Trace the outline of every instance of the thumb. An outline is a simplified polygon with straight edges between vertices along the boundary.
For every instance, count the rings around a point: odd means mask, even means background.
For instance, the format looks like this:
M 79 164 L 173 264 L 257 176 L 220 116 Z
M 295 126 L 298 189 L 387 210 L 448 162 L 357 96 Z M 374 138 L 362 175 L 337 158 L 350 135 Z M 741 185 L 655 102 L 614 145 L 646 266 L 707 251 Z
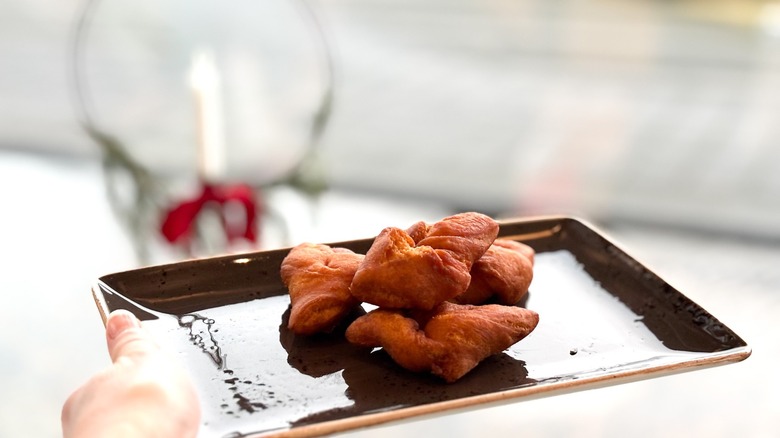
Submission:
M 109 315 L 106 324 L 106 336 L 108 351 L 113 363 L 116 363 L 120 357 L 126 357 L 132 360 L 136 360 L 158 350 L 158 345 L 151 339 L 146 331 L 142 328 L 139 320 L 129 311 L 120 309 L 113 312 Z

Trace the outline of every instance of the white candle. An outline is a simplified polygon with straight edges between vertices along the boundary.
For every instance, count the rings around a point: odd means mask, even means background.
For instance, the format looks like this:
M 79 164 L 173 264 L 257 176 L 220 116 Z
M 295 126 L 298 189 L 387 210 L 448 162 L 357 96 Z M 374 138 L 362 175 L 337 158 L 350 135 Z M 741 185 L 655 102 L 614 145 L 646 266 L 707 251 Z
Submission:
M 197 124 L 199 172 L 199 176 L 205 181 L 212 182 L 219 180 L 225 172 L 225 150 L 220 77 L 212 54 L 206 51 L 197 51 L 193 57 L 193 61 L 190 73 L 190 84 L 195 95 Z

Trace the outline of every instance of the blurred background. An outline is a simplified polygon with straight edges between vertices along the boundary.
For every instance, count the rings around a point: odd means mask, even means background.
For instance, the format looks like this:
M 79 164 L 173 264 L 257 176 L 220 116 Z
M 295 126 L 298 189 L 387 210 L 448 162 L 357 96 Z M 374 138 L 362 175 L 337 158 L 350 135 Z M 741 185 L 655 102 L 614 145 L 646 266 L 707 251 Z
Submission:
M 745 338 L 755 351 L 744 363 L 649 381 L 373 429 L 353 434 L 444 433 L 462 436 L 504 435 L 555 436 L 773 436 L 780 417 L 776 312 L 780 310 L 780 122 L 780 1 L 698 0 L 414 0 L 118 1 L 3 0 L 0 6 L 0 256 L 2 261 L 0 331 L 0 436 L 58 436 L 60 407 L 70 391 L 106 364 L 101 323 L 89 293 L 94 279 L 107 273 L 219 252 L 288 246 L 307 240 L 327 242 L 372 236 L 387 225 L 403 226 L 460 211 L 479 210 L 500 219 L 547 214 L 575 214 L 599 226 L 638 258 Z M 198 229 L 203 240 L 195 249 L 166 241 L 158 229 L 165 212 L 200 195 L 203 183 L 249 186 L 258 215 L 259 239 L 235 244 L 207 224 Z

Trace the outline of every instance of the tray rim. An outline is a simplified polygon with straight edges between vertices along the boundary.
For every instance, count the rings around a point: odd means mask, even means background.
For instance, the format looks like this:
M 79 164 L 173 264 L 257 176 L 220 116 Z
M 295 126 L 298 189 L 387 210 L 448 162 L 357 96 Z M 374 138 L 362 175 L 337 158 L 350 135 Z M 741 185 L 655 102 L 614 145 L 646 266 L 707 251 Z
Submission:
M 413 418 L 428 418 L 439 415 L 447 415 L 471 408 L 485 409 L 490 407 L 515 402 L 528 401 L 544 397 L 559 395 L 661 377 L 739 362 L 750 356 L 751 350 L 749 345 L 715 353 L 707 353 L 706 356 L 678 363 L 617 372 L 609 374 L 574 379 L 508 390 L 486 394 L 374 413 L 291 428 L 286 430 L 257 433 L 251 432 L 244 436 L 249 438 L 272 437 L 298 438 L 319 436 L 365 428 Z
M 743 361 L 752 354 L 752 347 L 737 335 L 744 345 L 716 352 L 696 352 L 697 357 L 678 362 L 650 366 L 551 382 L 490 393 L 366 414 L 285 429 L 260 432 L 247 432 L 244 436 L 251 438 L 268 437 L 287 437 L 291 438 L 319 436 L 361 429 L 413 418 L 428 418 L 440 415 L 449 415 L 471 408 L 485 409 L 494 406 L 628 383 L 714 367 Z M 101 291 L 102 287 L 114 290 L 102 279 L 108 276 L 146 269 L 152 269 L 203 261 L 244 257 L 269 251 L 262 250 L 242 253 L 199 258 L 142 267 L 103 275 L 94 282 L 90 291 L 104 326 L 112 309 Z M 632 254 L 602 229 L 589 221 L 576 216 L 562 215 L 540 215 L 497 220 L 501 224 L 515 224 L 548 221 L 573 221 L 593 231 L 616 248 L 633 258 Z M 555 229 L 531 233 L 506 235 L 501 237 L 518 238 L 546 237 L 555 233 Z M 657 276 L 655 271 L 642 262 L 644 268 Z M 287 250 L 293 246 L 274 248 L 273 250 Z M 351 239 L 345 242 L 364 240 L 365 239 Z

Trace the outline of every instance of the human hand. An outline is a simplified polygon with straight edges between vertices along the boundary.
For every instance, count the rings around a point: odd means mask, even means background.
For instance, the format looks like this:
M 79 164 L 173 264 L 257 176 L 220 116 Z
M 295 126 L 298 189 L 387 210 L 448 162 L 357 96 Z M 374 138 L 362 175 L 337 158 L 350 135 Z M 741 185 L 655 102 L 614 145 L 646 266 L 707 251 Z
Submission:
M 186 372 L 153 341 L 142 327 L 140 321 L 128 311 L 118 309 L 109 315 L 106 325 L 106 337 L 108 350 L 113 364 L 94 376 L 72 394 L 63 406 L 62 415 L 63 436 L 84 438 L 95 437 L 193 437 L 197 435 L 200 422 L 200 407 L 196 392 Z

